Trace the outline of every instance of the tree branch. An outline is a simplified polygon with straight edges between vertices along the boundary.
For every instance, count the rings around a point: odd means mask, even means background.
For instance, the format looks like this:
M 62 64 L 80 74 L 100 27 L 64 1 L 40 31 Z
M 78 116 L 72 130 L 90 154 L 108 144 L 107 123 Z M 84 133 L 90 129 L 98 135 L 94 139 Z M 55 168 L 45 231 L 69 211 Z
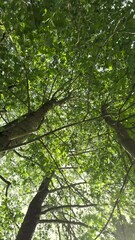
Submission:
M 7 184 L 6 190 L 5 194 L 7 198 L 8 190 L 8 189 L 11 184 L 12 183 L 7 180 L 1 175 L 0 174 L 0 179 Z
M 30 99 L 29 86 L 28 72 L 28 71 L 25 65 L 25 63 L 23 64 L 24 66 L 26 78 L 26 84 L 27 98 L 27 104 L 28 108 L 28 112 L 29 114 L 31 110 L 30 103 Z
M 75 204 L 77 205 L 72 205 L 68 204 L 70 205 L 65 205 L 54 207 L 49 208 L 43 211 L 41 211 L 41 214 L 46 214 L 47 212 L 54 211 L 59 209 L 68 208 L 85 208 L 97 206 L 97 204 L 91 204 L 81 205 Z
M 75 221 L 71 221 L 59 219 L 54 219 L 46 220 L 48 219 L 43 219 L 38 221 L 40 222 L 38 223 L 56 223 L 57 224 L 58 223 L 65 224 L 78 225 L 83 226 L 89 228 L 90 228 L 87 224 L 80 222 Z
M 57 191 L 61 191 L 61 190 L 69 188 L 74 187 L 81 184 L 86 184 L 86 182 L 82 181 L 84 182 L 73 183 L 75 184 L 70 184 L 67 186 L 63 186 L 59 188 L 54 188 L 56 189 L 49 190 L 49 193 L 52 193 Z
M 109 223 L 113 216 L 115 209 L 119 203 L 120 201 L 120 196 L 123 192 L 128 179 L 129 174 L 132 168 L 135 163 L 133 161 L 129 168 L 126 174 L 122 185 L 119 193 L 120 193 L 118 198 L 117 198 L 115 202 L 111 213 L 108 219 L 98 235 L 96 237 L 94 240 L 97 240 L 105 230 L 107 227 Z

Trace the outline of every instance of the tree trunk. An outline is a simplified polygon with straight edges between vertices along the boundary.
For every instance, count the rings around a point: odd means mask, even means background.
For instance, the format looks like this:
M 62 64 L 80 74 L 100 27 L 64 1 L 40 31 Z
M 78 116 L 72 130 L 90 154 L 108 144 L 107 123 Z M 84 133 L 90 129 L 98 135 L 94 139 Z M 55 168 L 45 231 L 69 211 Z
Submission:
M 16 240 L 31 240 L 34 233 L 36 227 L 39 221 L 39 217 L 40 218 L 42 204 L 44 200 L 47 196 L 48 192 L 48 187 L 51 180 L 53 174 L 48 178 L 44 178 L 41 184 L 37 193 L 30 203 L 28 209 L 21 226 L 19 230 L 18 234 L 16 238 Z
M 103 105 L 101 109 L 102 115 L 107 124 L 114 129 L 117 134 L 119 141 L 121 145 L 134 160 L 135 158 L 135 141 L 130 137 L 128 132 L 124 126 L 118 121 L 113 120 L 107 111 L 107 106 L 105 105 Z
M 7 150 L 8 150 L 8 147 L 14 145 L 11 143 L 15 142 L 19 142 L 19 143 L 23 142 L 26 138 L 26 137 L 39 129 L 44 119 L 44 117 L 49 110 L 53 108 L 54 105 L 60 105 L 66 101 L 69 97 L 66 97 L 62 99 L 57 101 L 55 99 L 51 99 L 51 100 L 46 102 L 37 110 L 30 113 L 26 114 L 15 120 L 7 124 L 0 129 L 0 152 Z

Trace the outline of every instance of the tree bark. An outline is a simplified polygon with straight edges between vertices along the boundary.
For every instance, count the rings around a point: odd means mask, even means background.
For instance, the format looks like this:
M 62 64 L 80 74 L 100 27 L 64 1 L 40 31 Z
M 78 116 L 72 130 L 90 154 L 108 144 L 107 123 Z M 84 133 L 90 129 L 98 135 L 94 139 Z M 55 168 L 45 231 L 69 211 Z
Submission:
M 114 129 L 117 134 L 119 141 L 121 145 L 132 158 L 135 159 L 135 143 L 134 139 L 131 138 L 128 132 L 124 126 L 120 123 L 120 121 L 113 120 L 110 115 L 107 111 L 107 106 L 105 105 L 103 105 L 101 109 L 102 115 L 107 124 Z
M 31 240 L 34 233 L 36 227 L 39 221 L 39 217 L 40 218 L 42 204 L 45 198 L 47 197 L 49 184 L 51 180 L 53 174 L 48 178 L 44 178 L 41 184 L 37 193 L 30 203 L 28 209 L 21 226 L 19 230 L 18 234 L 16 238 L 16 240 Z
M 53 108 L 54 105 L 60 105 L 66 101 L 69 97 L 67 97 L 57 101 L 56 100 L 52 98 L 52 99 L 46 102 L 40 107 L 37 110 L 24 115 L 17 119 L 7 124 L 0 129 L 0 152 L 7 150 L 8 150 L 8 147 L 13 146 L 15 142 L 19 142 L 20 143 L 24 141 L 28 135 L 30 135 L 35 131 L 37 131 L 40 127 L 44 119 L 44 117 L 49 110 Z

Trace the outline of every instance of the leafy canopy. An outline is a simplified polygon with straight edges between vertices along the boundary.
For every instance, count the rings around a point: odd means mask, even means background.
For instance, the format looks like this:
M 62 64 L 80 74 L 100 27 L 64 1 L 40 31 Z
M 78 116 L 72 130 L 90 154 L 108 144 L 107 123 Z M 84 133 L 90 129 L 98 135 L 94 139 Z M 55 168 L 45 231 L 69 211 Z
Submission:
M 18 148 L 8 151 L 0 161 L 1 175 L 11 183 L 6 197 L 5 195 L 6 183 L 1 179 L 1 212 L 0 239 L 14 239 L 17 233 L 29 203 L 35 194 L 44 176 L 50 176 L 53 170 L 55 172 L 49 187 L 50 191 L 45 201 L 46 218 L 51 222 L 44 224 L 39 224 L 33 240 L 44 239 L 64 239 L 79 239 L 97 239 L 98 234 L 102 233 L 99 239 L 119 239 L 117 222 L 120 221 L 123 226 L 134 222 L 134 180 L 134 165 L 128 173 L 131 164 L 131 160 L 119 143 L 115 132 L 107 126 L 101 115 L 101 104 L 107 102 L 112 119 L 121 120 L 131 137 L 135 140 L 134 121 L 134 110 L 135 100 L 134 96 L 135 86 L 135 54 L 134 45 L 135 23 L 134 2 L 117 0 L 109 1 L 68 0 L 32 1 L 1 0 L 0 8 L 0 66 L 1 70 L 0 85 L 0 109 L 1 118 L 0 123 L 2 127 L 12 121 L 31 111 L 36 111 L 47 100 L 51 99 L 54 94 L 58 100 L 63 98 L 71 92 L 70 100 L 65 102 L 62 106 L 56 106 L 48 112 L 40 129 L 25 139 Z M 55 218 L 82 222 L 88 226 L 73 225 L 69 226 L 64 223 L 55 224 L 50 221 Z M 68 206 L 57 211 L 47 211 L 47 209 L 60 206 Z M 72 209 L 70 205 L 90 205 L 94 206 Z M 127 238 L 133 240 L 132 233 Z M 56 191 L 59 187 L 63 190 Z

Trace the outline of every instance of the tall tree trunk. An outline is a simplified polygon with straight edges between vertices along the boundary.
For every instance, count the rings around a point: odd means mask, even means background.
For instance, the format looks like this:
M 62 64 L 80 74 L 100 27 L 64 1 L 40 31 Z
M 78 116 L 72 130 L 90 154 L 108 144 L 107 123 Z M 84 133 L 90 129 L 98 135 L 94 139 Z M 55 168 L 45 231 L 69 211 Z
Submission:
M 16 238 L 16 240 L 31 240 L 34 233 L 36 227 L 39 221 L 39 217 L 40 218 L 42 204 L 45 198 L 47 197 L 49 184 L 51 180 L 53 174 L 48 178 L 44 178 L 39 188 L 37 193 L 30 203 L 29 207 L 28 208 L 27 212 L 20 228 L 18 234 Z
M 0 152 L 3 151 L 8 150 L 8 147 L 13 145 L 12 142 L 16 142 L 14 141 L 21 143 L 21 141 L 23 142 L 26 137 L 39 129 L 44 119 L 44 117 L 49 110 L 53 108 L 54 105 L 60 105 L 70 98 L 68 97 L 66 97 L 62 99 L 57 101 L 54 99 L 52 99 L 46 102 L 38 109 L 37 110 L 24 115 L 17 119 L 7 124 L 0 129 Z
M 102 115 L 107 124 L 114 129 L 117 134 L 119 141 L 121 145 L 134 160 L 135 158 L 135 142 L 130 136 L 128 132 L 124 126 L 119 122 L 121 121 L 116 121 L 112 119 L 110 115 L 107 111 L 107 106 L 105 105 L 103 105 L 101 109 L 102 113 Z

